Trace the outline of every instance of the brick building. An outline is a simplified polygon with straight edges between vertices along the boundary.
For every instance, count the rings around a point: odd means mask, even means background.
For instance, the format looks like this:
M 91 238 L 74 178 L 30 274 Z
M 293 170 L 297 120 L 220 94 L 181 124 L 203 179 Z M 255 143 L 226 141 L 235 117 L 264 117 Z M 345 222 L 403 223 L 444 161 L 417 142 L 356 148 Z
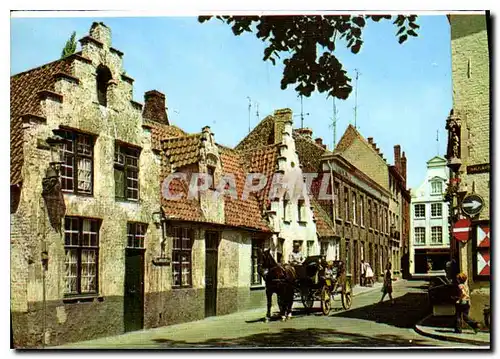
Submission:
M 453 83 L 453 108 L 446 122 L 448 133 L 448 146 L 447 155 L 448 165 L 452 171 L 448 192 L 448 198 L 451 202 L 452 213 L 450 213 L 451 225 L 465 215 L 460 209 L 464 195 L 475 194 L 483 198 L 484 206 L 479 214 L 472 217 L 472 229 L 470 239 L 466 242 L 451 241 L 451 249 L 453 257 L 459 264 L 460 270 L 468 274 L 471 291 L 471 316 L 477 320 L 483 321 L 483 308 L 490 303 L 490 212 L 491 208 L 490 187 L 490 95 L 490 56 L 489 51 L 490 41 L 487 28 L 487 17 L 483 14 L 476 15 L 448 15 L 451 28 L 452 77 Z
M 359 157 L 368 156 L 373 152 L 371 147 L 352 126 L 347 129 L 334 153 L 327 151 L 320 138 L 312 141 L 312 132 L 308 129 L 299 129 L 295 131 L 295 139 L 300 159 L 305 173 L 318 173 L 318 177 L 313 182 L 312 190 L 314 198 L 318 198 L 313 202 L 321 246 L 321 252 L 326 253 L 327 258 L 345 260 L 348 272 L 351 276 L 353 284 L 360 284 L 360 275 L 361 259 L 368 260 L 377 276 L 382 275 L 385 264 L 391 260 L 389 213 L 390 192 L 375 181 L 344 157 L 341 149 L 349 146 L 348 141 L 354 142 L 359 139 L 366 142 L 366 147 L 359 147 Z M 322 191 L 327 195 L 327 199 L 323 199 L 320 195 Z M 321 188 L 322 183 L 325 188 Z

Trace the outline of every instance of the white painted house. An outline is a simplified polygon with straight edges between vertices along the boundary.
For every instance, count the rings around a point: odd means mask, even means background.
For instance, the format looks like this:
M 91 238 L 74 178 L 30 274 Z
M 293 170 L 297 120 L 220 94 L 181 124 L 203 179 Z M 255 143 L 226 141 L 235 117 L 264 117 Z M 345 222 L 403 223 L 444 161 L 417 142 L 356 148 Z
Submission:
M 437 270 L 444 269 L 450 255 L 450 246 L 448 216 L 449 212 L 448 205 L 444 200 L 444 195 L 449 177 L 449 170 L 446 166 L 446 159 L 439 156 L 435 156 L 427 162 L 427 169 L 426 176 L 422 184 L 416 189 L 411 191 L 410 222 L 410 273 L 426 273 L 428 269 L 428 263 L 432 265 L 432 270 Z

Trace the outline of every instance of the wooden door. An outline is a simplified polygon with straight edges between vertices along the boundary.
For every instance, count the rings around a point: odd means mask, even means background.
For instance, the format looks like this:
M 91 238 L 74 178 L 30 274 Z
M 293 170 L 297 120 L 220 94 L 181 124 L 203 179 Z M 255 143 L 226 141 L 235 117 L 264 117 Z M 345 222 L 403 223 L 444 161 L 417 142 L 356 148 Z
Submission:
M 218 257 L 219 232 L 211 232 L 207 231 L 205 235 L 206 254 L 205 271 L 205 317 L 214 316 L 216 315 L 217 299 L 217 279 Z
M 144 313 L 144 249 L 127 248 L 125 258 L 124 310 L 124 327 L 126 332 L 139 330 L 143 329 Z

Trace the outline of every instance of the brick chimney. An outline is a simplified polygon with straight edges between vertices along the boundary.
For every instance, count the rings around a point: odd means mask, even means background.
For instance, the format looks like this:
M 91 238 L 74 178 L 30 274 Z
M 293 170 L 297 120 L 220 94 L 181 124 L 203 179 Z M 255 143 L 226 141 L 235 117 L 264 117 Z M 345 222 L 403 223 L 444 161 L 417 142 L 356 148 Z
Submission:
M 308 128 L 300 128 L 296 130 L 296 132 L 305 137 L 311 140 L 312 140 L 312 133 L 313 133 L 312 129 Z
M 406 180 L 407 176 L 407 160 L 405 156 L 405 153 L 404 150 L 401 159 L 401 173 L 404 179 Z
M 143 118 L 154 121 L 169 125 L 168 117 L 166 111 L 166 102 L 164 94 L 156 90 L 152 90 L 145 93 L 145 101 L 143 113 Z
M 373 144 L 373 137 L 368 137 L 367 139 L 369 144 Z
M 323 146 L 322 138 L 316 138 L 315 141 L 316 144 L 320 146 Z
M 397 170 L 401 173 L 401 168 L 402 170 L 401 163 L 401 149 L 400 145 L 395 145 L 394 148 L 394 164 Z

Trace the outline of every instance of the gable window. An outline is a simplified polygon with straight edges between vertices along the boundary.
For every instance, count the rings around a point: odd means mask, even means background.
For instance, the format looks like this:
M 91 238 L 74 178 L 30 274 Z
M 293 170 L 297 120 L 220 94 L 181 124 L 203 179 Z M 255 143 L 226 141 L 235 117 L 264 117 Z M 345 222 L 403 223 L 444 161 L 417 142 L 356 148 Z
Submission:
M 283 202 L 283 221 L 288 222 L 290 222 L 290 204 L 288 199 L 284 199 Z
M 210 184 L 209 189 L 215 189 L 215 167 L 211 166 L 207 166 L 207 172 L 208 176 L 210 179 Z
M 425 245 L 425 227 L 415 227 L 414 238 L 414 244 L 417 245 Z
M 347 188 L 344 188 L 344 213 L 345 217 L 344 220 L 349 220 L 349 197 L 348 193 L 349 193 Z
M 74 131 L 64 130 L 60 133 L 66 140 L 63 146 L 63 162 L 60 171 L 62 191 L 80 194 L 92 194 L 93 190 L 93 154 L 94 140 L 92 136 L 83 134 Z
M 431 183 L 431 194 L 435 195 L 442 194 L 443 191 L 442 186 L 442 182 L 440 181 L 434 181 L 432 182 Z
M 425 218 L 425 204 L 417 204 L 414 206 L 415 218 Z
M 115 144 L 115 162 L 114 166 L 115 188 L 115 198 L 122 199 L 131 200 L 135 201 L 139 199 L 139 159 L 140 149 L 131 147 L 121 144 Z
M 64 282 L 65 280 L 64 294 L 68 296 L 72 295 L 87 294 L 97 294 L 98 288 L 98 264 L 99 242 L 99 228 L 100 222 L 94 219 L 75 217 L 65 217 L 64 224 L 64 231 L 65 241 L 64 245 L 65 251 L 65 269 Z
M 251 244 L 251 285 L 261 285 L 262 283 L 262 277 L 259 272 L 258 263 L 259 253 L 258 255 L 259 250 L 262 251 L 264 250 L 264 242 L 263 240 L 255 239 L 253 237 Z
M 107 106 L 107 91 L 109 82 L 112 78 L 111 71 L 105 66 L 101 65 L 97 68 L 96 75 L 96 87 L 98 103 L 102 106 Z
M 298 216 L 298 222 L 306 222 L 306 212 L 305 201 L 301 199 L 299 199 L 297 204 Z
M 129 222 L 127 225 L 127 248 L 144 248 L 144 240 L 147 228 L 147 225 L 142 223 Z
M 432 203 L 431 206 L 431 217 L 442 217 L 442 203 Z
M 431 244 L 438 244 L 438 245 L 443 243 L 442 231 L 442 227 L 440 226 L 434 226 L 432 227 L 431 228 Z
M 173 236 L 172 265 L 173 283 L 173 287 L 192 287 L 192 256 L 193 230 L 188 228 L 175 227 L 172 228 Z

